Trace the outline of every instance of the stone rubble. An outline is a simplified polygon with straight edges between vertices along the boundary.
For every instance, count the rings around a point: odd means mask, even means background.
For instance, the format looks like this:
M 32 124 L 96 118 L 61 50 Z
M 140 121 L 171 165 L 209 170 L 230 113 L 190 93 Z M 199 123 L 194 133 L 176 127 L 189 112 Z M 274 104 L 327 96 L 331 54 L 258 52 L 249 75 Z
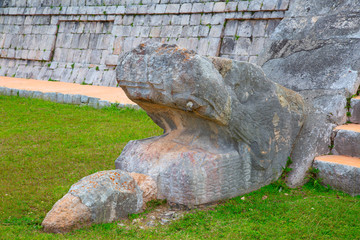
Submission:
M 140 212 L 147 201 L 151 200 L 154 192 L 156 193 L 156 187 L 151 184 L 153 181 L 147 176 L 136 175 L 137 182 L 130 174 L 120 170 L 109 170 L 95 173 L 84 178 L 72 185 L 68 193 L 54 205 L 52 209 L 46 216 L 42 224 L 46 232 L 60 233 L 70 231 L 74 229 L 89 225 L 93 223 L 106 223 L 111 222 L 125 218 L 130 214 Z M 149 182 L 151 187 L 143 187 Z M 142 186 L 142 188 L 138 187 L 137 180 Z M 143 199 L 144 195 L 148 199 Z M 145 191 L 151 191 L 150 193 Z

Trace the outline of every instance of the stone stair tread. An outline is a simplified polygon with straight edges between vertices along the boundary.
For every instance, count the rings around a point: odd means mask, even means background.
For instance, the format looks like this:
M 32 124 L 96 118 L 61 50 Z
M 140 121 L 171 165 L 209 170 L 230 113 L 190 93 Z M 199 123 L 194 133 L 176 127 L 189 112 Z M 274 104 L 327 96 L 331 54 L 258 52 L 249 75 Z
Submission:
M 360 96 L 357 96 L 352 99 L 359 99 L 360 101 Z
M 338 126 L 334 129 L 336 131 L 341 130 L 345 130 L 357 132 L 360 132 L 360 124 L 355 124 L 351 123 L 353 124 L 346 124 Z
M 315 157 L 315 161 L 319 161 L 335 163 L 345 165 L 351 166 L 355 167 L 360 168 L 360 158 L 347 156 L 343 155 L 325 155 L 321 156 Z

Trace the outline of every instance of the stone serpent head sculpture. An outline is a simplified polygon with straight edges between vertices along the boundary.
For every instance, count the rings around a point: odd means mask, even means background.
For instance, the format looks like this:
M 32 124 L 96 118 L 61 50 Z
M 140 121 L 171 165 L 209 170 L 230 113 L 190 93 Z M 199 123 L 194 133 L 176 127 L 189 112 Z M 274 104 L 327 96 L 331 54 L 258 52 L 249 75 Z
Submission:
M 158 184 L 158 198 L 165 198 L 169 201 L 190 206 L 207 203 L 236 196 L 252 191 L 277 179 L 281 173 L 304 121 L 304 104 L 300 95 L 267 79 L 260 67 L 249 63 L 220 58 L 204 57 L 176 46 L 157 43 L 142 44 L 122 56 L 117 67 L 117 81 L 129 98 L 145 110 L 152 120 L 164 130 L 163 135 L 141 140 L 135 140 L 128 143 L 115 163 L 118 169 L 150 175 Z

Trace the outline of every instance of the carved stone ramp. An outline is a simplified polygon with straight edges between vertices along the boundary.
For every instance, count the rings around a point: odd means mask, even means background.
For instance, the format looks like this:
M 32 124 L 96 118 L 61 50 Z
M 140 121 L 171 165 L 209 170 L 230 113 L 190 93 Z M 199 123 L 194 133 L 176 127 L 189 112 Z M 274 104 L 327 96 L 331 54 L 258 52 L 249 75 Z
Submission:
M 129 99 L 121 88 L 98 86 L 76 84 L 74 83 L 59 82 L 20 78 L 6 77 L 0 77 L 0 95 L 12 95 L 24 97 L 40 98 L 46 100 L 62 103 L 84 105 L 88 105 L 97 108 L 109 106 L 114 102 L 120 106 L 134 107 L 137 108 L 137 105 Z
M 315 158 L 313 166 L 319 170 L 319 177 L 322 179 L 323 183 L 329 185 L 335 189 L 343 191 L 348 193 L 353 196 L 360 195 L 360 158 L 338 155 L 327 155 L 321 156 Z

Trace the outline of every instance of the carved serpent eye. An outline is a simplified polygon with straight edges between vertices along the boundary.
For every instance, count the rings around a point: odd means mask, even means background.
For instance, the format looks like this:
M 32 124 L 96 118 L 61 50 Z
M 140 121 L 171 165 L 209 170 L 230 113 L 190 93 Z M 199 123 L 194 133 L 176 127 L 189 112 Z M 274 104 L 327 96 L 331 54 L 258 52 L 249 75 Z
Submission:
M 192 110 L 194 105 L 192 101 L 188 101 L 186 105 L 186 107 L 190 112 Z

